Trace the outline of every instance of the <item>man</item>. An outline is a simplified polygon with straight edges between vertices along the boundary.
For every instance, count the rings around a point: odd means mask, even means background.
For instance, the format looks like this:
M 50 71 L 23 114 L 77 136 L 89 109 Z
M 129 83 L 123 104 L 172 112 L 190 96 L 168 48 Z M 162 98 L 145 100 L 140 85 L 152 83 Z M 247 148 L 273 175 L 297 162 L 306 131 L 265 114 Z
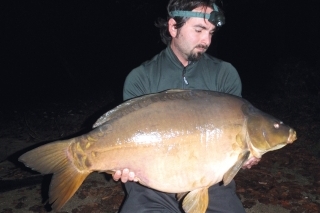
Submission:
M 231 94 L 241 96 L 241 81 L 236 70 L 231 64 L 215 58 L 205 53 L 211 43 L 211 39 L 216 29 L 224 23 L 224 17 L 222 13 L 214 3 L 214 0 L 170 0 L 167 8 L 169 16 L 167 20 L 161 20 L 156 24 L 160 29 L 162 40 L 168 47 L 152 59 L 144 63 L 130 72 L 125 81 L 123 94 L 124 100 L 147 94 L 154 93 L 170 89 L 200 89 L 217 91 Z M 176 199 L 175 194 L 165 193 L 153 190 L 133 182 L 134 178 L 134 173 L 125 168 L 125 170 L 116 172 L 113 177 L 116 181 L 120 179 L 124 182 L 127 193 L 126 199 L 122 207 L 121 212 L 125 213 L 130 212 L 138 213 L 147 212 L 182 212 L 181 207 Z M 245 212 L 243 207 L 239 199 L 235 193 L 235 184 L 233 180 L 229 185 L 217 184 L 209 188 L 209 204 L 207 212 L 224 212 L 228 213 L 235 212 Z M 258 159 L 249 159 L 243 167 L 249 168 L 253 165 L 257 164 Z

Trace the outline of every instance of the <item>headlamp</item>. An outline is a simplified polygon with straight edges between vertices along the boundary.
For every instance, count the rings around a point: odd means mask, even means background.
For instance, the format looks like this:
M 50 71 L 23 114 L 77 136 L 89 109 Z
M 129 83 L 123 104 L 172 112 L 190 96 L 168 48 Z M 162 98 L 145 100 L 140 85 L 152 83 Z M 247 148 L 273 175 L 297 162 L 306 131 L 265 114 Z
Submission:
M 182 11 L 178 10 L 170 12 L 169 13 L 170 16 L 174 17 L 178 16 L 185 17 L 196 17 L 208 19 L 211 23 L 217 27 L 220 27 L 225 24 L 225 17 L 222 11 L 220 11 L 218 6 L 215 4 L 213 4 L 213 10 L 210 14 L 206 13 L 189 11 Z

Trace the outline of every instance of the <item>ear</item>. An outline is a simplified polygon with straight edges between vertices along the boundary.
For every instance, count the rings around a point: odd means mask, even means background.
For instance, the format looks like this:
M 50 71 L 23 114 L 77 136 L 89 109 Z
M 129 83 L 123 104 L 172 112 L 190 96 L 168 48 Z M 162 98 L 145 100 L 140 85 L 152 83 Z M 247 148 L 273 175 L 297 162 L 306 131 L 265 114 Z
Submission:
M 175 26 L 176 22 L 173 18 L 170 18 L 168 22 L 168 29 L 170 34 L 172 38 L 176 37 L 177 33 L 177 30 Z

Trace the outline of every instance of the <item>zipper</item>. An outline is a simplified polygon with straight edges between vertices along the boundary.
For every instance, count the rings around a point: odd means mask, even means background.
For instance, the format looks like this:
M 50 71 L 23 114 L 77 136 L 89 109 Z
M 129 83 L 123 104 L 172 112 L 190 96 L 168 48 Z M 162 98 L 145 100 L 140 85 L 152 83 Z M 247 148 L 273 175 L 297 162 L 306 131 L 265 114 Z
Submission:
M 184 67 L 182 74 L 183 80 L 186 85 L 188 85 L 189 84 L 185 76 L 186 71 L 186 67 Z

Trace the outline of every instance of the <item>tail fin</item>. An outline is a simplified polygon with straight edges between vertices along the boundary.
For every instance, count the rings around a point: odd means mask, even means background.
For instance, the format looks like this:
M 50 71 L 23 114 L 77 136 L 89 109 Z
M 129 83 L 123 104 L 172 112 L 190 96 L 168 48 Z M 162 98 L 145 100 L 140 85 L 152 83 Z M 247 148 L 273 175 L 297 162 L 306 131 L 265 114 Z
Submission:
M 65 203 L 71 198 L 78 189 L 83 182 L 90 173 L 89 171 L 79 171 L 68 158 L 67 154 L 69 145 L 71 141 L 67 140 L 44 145 L 30 151 L 26 153 L 19 157 L 19 161 L 23 162 L 26 166 L 31 168 L 43 174 L 54 174 L 52 178 L 50 186 L 49 199 L 49 204 L 53 203 L 52 208 L 55 210 L 60 210 Z

